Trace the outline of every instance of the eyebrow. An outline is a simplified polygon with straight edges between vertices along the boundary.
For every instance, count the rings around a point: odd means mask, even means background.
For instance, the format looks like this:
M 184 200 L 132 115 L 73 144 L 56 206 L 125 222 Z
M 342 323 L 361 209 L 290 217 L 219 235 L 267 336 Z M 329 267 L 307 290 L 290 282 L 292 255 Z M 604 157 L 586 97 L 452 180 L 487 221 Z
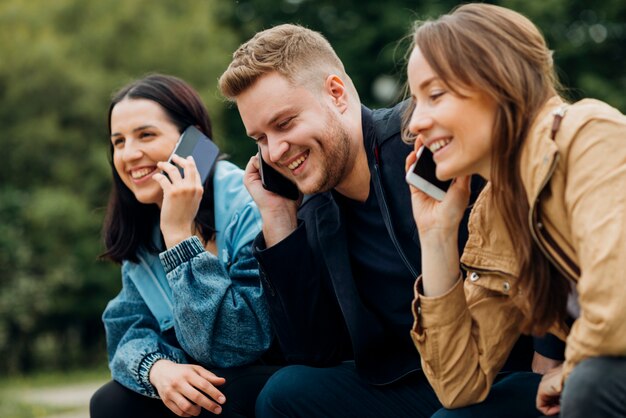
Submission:
M 282 117 L 287 113 L 291 112 L 293 108 L 291 107 L 285 107 L 285 108 L 278 110 L 274 115 L 266 124 L 268 126 L 273 125 L 276 121 Z M 253 131 L 251 132 L 247 132 L 247 135 L 252 138 L 255 139 L 257 135 L 257 131 Z
M 419 88 L 421 90 L 425 89 L 426 87 L 434 82 L 439 80 L 439 77 L 435 76 L 432 76 L 432 77 L 420 83 Z
M 132 132 L 134 133 L 145 129 L 156 128 L 155 126 L 151 125 L 143 125 L 133 129 Z M 111 137 L 119 136 L 123 135 L 121 133 L 117 132 L 111 134 Z

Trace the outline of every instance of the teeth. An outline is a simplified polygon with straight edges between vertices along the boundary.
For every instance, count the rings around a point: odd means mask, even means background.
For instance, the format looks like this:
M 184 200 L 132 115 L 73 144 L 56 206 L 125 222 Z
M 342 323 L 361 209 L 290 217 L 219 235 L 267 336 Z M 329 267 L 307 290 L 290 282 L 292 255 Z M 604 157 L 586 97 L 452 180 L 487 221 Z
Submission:
M 435 141 L 429 145 L 429 149 L 430 149 L 432 153 L 434 153 L 445 146 L 452 141 L 448 139 L 443 139 L 441 140 Z
M 288 165 L 288 167 L 290 170 L 294 170 L 298 167 L 306 160 L 306 156 L 305 156 L 300 157 L 300 158 Z
M 151 168 L 143 168 L 137 170 L 131 171 L 131 177 L 134 179 L 138 179 L 143 177 L 152 172 L 154 170 Z

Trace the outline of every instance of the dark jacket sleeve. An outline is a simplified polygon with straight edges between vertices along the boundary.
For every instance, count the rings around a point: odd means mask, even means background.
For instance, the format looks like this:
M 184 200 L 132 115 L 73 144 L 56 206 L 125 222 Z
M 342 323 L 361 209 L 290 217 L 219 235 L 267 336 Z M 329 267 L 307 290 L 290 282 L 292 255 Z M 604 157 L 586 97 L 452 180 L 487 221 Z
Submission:
M 305 223 L 301 220 L 296 230 L 288 237 L 270 248 L 265 248 L 265 241 L 262 233 L 257 236 L 254 244 L 255 254 L 260 266 L 260 273 L 270 311 L 271 320 L 281 349 L 287 362 L 320 366 L 332 365 L 351 357 L 351 349 L 345 323 L 327 275 L 322 269 L 322 260 L 316 260 L 307 240 L 307 233 Z
M 553 360 L 562 361 L 565 359 L 565 342 L 559 339 L 555 336 L 551 334 L 546 334 L 545 336 L 539 337 L 533 337 L 534 350 L 538 353 L 544 356 Z

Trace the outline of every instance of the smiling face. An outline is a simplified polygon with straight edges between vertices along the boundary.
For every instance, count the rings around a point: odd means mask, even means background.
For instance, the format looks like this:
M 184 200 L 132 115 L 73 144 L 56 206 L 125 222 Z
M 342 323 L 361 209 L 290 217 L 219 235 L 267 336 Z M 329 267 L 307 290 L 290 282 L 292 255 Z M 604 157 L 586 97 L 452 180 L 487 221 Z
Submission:
M 274 72 L 263 76 L 236 98 L 237 106 L 248 134 L 259 144 L 264 160 L 285 176 L 296 183 L 301 192 L 309 194 L 330 190 L 342 182 L 354 163 L 355 149 L 347 129 L 342 121 L 345 106 L 337 98 L 323 92 L 316 96 L 308 87 L 294 85 L 281 75 Z
M 172 123 L 160 105 L 153 101 L 145 99 L 132 99 L 126 98 L 115 105 L 111 113 L 111 141 L 113 145 L 113 162 L 116 170 L 122 181 L 133 193 L 138 201 L 144 204 L 154 204 L 161 205 L 163 197 L 162 189 L 158 183 L 152 179 L 152 175 L 158 171 L 156 163 L 160 161 L 167 161 L 175 146 L 180 136 L 177 126 Z
M 491 161 L 491 152 L 493 144 L 493 131 L 497 110 L 497 102 L 476 90 L 472 90 L 454 85 L 457 92 L 452 91 L 435 73 L 417 46 L 412 52 L 408 65 L 408 81 L 415 108 L 409 121 L 408 130 L 415 135 L 420 135 L 422 141 L 433 153 L 437 166 L 436 175 L 441 180 L 447 180 L 463 175 L 478 174 L 487 179 L 490 179 Z

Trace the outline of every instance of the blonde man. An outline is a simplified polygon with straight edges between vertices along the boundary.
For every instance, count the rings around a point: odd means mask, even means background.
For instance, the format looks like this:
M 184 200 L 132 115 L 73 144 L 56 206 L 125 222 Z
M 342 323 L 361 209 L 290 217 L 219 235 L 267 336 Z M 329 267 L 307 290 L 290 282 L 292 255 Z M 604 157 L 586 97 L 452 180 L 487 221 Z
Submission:
M 401 141 L 400 132 L 404 103 L 390 109 L 372 111 L 362 106 L 355 88 L 336 53 L 321 34 L 296 25 L 281 25 L 259 33 L 235 51 L 231 64 L 218 81 L 222 94 L 236 103 L 248 135 L 257 142 L 264 161 L 293 182 L 307 198 L 302 205 L 263 189 L 259 169 L 259 156 L 252 157 L 246 168 L 244 183 L 258 205 L 264 226 L 254 245 L 261 268 L 275 331 L 288 362 L 302 365 L 283 368 L 270 379 L 257 400 L 256 416 L 327 416 L 427 417 L 441 408 L 420 367 L 420 361 L 410 339 L 412 286 L 420 270 L 420 252 L 411 211 L 409 190 L 404 180 L 404 160 L 412 149 Z M 533 395 L 539 379 L 526 375 L 517 386 L 531 385 Z M 501 397 L 488 408 L 503 407 Z M 484 409 L 481 416 L 489 416 L 488 409 Z M 515 396 L 523 397 L 523 390 Z

